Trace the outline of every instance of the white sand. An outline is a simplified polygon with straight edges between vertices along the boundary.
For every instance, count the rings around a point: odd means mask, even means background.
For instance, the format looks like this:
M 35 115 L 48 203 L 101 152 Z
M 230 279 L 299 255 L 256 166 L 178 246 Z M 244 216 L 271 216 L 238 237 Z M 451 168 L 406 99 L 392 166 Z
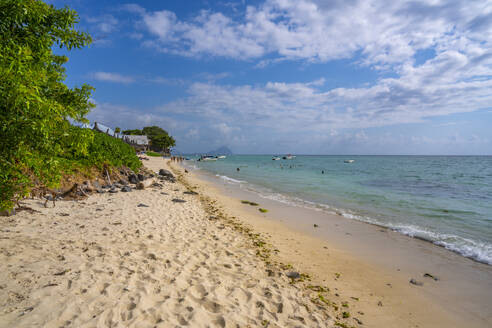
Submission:
M 332 327 L 336 319 L 327 317 L 327 311 L 316 307 L 310 299 L 318 295 L 290 283 L 285 275 L 268 276 L 266 264 L 256 256 L 251 239 L 218 220 L 212 220 L 197 196 L 183 194 L 185 187 L 179 183 L 165 183 L 164 187 L 124 193 L 94 195 L 83 201 L 61 201 L 44 209 L 42 200 L 26 200 L 23 204 L 40 212 L 36 213 L 21 212 L 11 217 L 0 217 L 0 327 L 174 327 L 179 326 L 202 327 Z M 156 169 L 165 165 L 163 159 L 156 159 L 146 164 Z M 172 198 L 184 199 L 187 203 L 173 203 Z M 150 207 L 137 207 L 142 202 Z

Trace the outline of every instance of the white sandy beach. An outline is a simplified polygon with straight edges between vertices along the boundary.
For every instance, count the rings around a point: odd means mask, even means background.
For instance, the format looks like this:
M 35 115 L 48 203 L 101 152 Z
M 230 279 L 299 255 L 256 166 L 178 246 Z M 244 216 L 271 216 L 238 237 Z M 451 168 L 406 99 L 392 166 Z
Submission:
M 367 265 L 345 252 L 306 234 L 294 231 L 261 215 L 241 210 L 239 201 L 224 195 L 191 174 L 182 173 L 181 182 L 125 193 L 93 195 L 82 201 L 60 201 L 44 209 L 42 200 L 25 200 L 23 204 L 34 209 L 35 213 L 23 211 L 14 216 L 0 218 L 0 327 L 323 327 L 464 327 L 486 327 L 490 321 L 461 319 L 430 299 L 412 291 L 408 283 L 395 280 L 390 289 L 385 283 L 393 277 L 383 270 Z M 167 160 L 152 158 L 143 163 L 154 171 L 168 167 Z M 292 272 L 302 273 L 300 279 L 291 279 L 286 276 Z M 173 168 L 180 176 L 183 169 L 173 164 Z M 197 195 L 183 193 L 192 189 Z M 183 199 L 184 203 L 175 202 L 171 199 Z
M 34 213 L 23 211 L 14 216 L 0 218 L 0 327 L 174 327 L 179 326 L 202 327 L 332 327 L 336 318 L 328 318 L 328 312 L 313 305 L 307 291 L 289 283 L 290 279 L 276 272 L 268 273 L 266 264 L 258 258 L 252 240 L 206 212 L 197 195 L 182 194 L 186 189 L 183 185 L 166 183 L 164 187 L 126 193 L 93 195 L 83 201 L 58 201 L 55 207 L 44 208 L 41 200 L 27 200 L 23 203 L 38 212 Z M 174 203 L 173 198 L 184 199 L 186 203 Z M 163 167 L 164 162 L 160 158 L 157 166 Z M 142 203 L 149 207 L 138 207 Z

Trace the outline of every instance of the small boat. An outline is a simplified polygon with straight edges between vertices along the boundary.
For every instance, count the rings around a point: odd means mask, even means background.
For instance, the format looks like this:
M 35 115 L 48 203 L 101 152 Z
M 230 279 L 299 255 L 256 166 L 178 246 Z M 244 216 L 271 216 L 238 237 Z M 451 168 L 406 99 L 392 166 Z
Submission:
M 216 157 L 219 159 L 224 159 L 227 157 L 225 155 L 221 155 Z
M 207 156 L 202 156 L 197 160 L 200 161 L 217 161 L 217 158 L 213 156 L 205 155 Z
M 356 161 L 351 159 L 349 160 L 344 160 L 344 163 L 352 163 Z
M 282 158 L 278 157 L 274 157 L 276 156 L 272 157 L 272 160 L 276 160 L 274 161 L 279 160 Z
M 287 155 L 282 157 L 282 159 L 287 160 L 291 160 L 295 158 L 296 156 L 289 154 Z

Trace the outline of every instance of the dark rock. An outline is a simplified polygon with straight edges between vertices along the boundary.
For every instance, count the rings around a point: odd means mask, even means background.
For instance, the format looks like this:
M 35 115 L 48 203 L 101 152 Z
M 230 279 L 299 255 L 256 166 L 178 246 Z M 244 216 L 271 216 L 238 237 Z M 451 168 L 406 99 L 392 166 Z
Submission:
M 119 191 L 115 189 L 111 189 L 110 188 L 109 193 L 116 193 Z
M 412 280 L 411 278 L 409 282 L 411 282 L 409 283 L 417 286 L 423 286 L 423 282 L 418 281 L 412 278 Z
M 193 191 L 186 191 L 184 192 L 183 193 L 183 194 L 194 195 L 198 195 L 198 193 Z
M 106 193 L 106 191 L 102 189 L 97 189 L 97 193 Z
M 183 203 L 187 201 L 185 200 L 175 198 L 171 200 L 174 202 L 177 203 Z
M 119 179 L 119 184 L 124 185 L 122 186 L 126 186 L 128 183 L 128 182 L 122 179 L 120 181 Z
M 138 207 L 150 207 L 148 205 L 141 203 L 136 206 Z
M 123 192 L 130 192 L 132 191 L 131 187 L 127 186 L 125 186 L 120 190 Z
M 169 195 L 169 194 L 165 192 L 161 192 L 162 195 Z
M 108 189 L 112 188 L 112 185 L 105 185 L 101 187 L 104 189 Z
M 426 273 L 422 276 L 425 277 L 430 278 L 436 281 L 440 280 L 439 279 L 439 278 L 429 273 Z
M 43 197 L 49 201 L 52 201 L 53 199 L 52 195 L 48 194 Z
M 124 186 L 118 183 L 114 183 L 112 188 L 121 188 Z
M 130 174 L 128 177 L 129 182 L 133 184 L 137 184 L 139 181 L 139 180 L 136 174 L 132 173 L 134 174 Z
M 159 171 L 159 175 L 164 176 L 173 176 L 173 174 L 169 171 L 164 169 L 160 169 Z
M 137 176 L 138 180 L 140 181 L 144 181 L 145 180 L 145 176 L 142 174 L 140 172 Z
M 314 226 L 314 228 L 320 227 L 316 224 L 312 225 Z
M 291 272 L 286 273 L 286 276 L 292 279 L 295 279 L 300 278 L 300 274 L 299 273 L 294 271 L 289 271 Z

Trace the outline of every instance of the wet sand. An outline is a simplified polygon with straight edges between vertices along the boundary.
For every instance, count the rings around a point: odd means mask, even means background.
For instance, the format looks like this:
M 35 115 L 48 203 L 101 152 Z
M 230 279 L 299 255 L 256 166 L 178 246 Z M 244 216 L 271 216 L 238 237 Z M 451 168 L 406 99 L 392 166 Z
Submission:
M 279 248 L 279 257 L 306 270 L 318 280 L 339 289 L 341 294 L 359 297 L 357 304 L 365 313 L 364 325 L 378 327 L 492 327 L 492 267 L 466 258 L 425 241 L 408 237 L 387 229 L 314 210 L 292 206 L 264 198 L 255 193 L 241 189 L 237 185 L 225 182 L 200 170 L 188 174 L 188 179 L 201 186 L 204 192 L 217 199 L 231 215 L 239 217 L 258 231 L 269 235 L 271 242 Z M 268 213 L 261 214 L 256 207 L 243 204 L 239 200 L 253 201 L 268 209 Z M 420 286 L 409 283 L 411 278 L 424 285 Z M 426 272 L 440 280 L 424 277 Z M 341 278 L 333 279 L 339 273 Z

